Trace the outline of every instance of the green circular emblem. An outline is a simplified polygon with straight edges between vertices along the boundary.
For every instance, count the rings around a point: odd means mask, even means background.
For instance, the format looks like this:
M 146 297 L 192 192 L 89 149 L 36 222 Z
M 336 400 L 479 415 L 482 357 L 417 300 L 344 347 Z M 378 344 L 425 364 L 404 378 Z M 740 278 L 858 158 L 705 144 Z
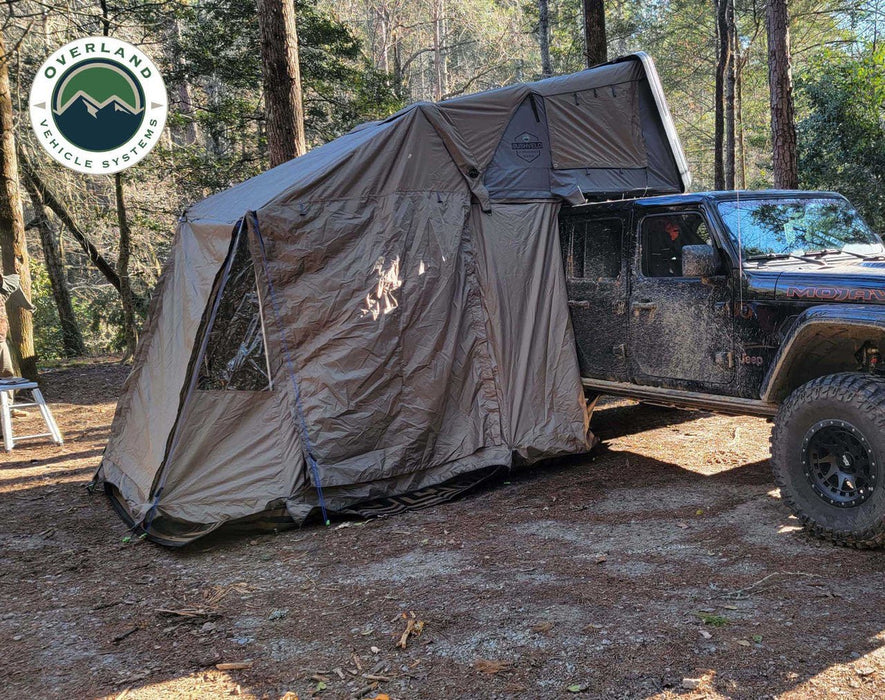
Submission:
M 114 173 L 133 165 L 146 156 L 161 137 L 167 116 L 168 101 L 164 83 L 157 67 L 140 49 L 126 42 L 109 37 L 85 37 L 61 47 L 46 60 L 35 77 L 31 92 L 30 107 L 32 126 L 40 143 L 57 162 L 80 172 L 98 174 Z
M 57 82 L 52 98 L 52 117 L 61 134 L 73 144 L 85 150 L 96 152 L 110 151 L 125 144 L 138 132 L 144 117 L 144 93 L 138 80 L 126 67 L 104 59 L 94 59 L 82 63 L 68 69 Z

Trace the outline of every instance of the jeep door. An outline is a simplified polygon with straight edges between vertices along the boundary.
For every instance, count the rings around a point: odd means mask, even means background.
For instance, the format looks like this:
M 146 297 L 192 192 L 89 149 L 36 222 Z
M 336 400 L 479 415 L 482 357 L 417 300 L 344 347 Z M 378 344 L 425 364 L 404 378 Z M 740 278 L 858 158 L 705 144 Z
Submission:
M 577 347 L 580 370 L 583 377 L 621 381 L 628 380 L 625 346 L 627 338 L 626 292 L 626 263 L 623 255 L 625 223 L 629 223 L 630 207 L 623 207 L 619 210 L 594 213 L 584 212 L 561 217 L 560 238 L 565 269 L 570 311 Z
M 633 381 L 638 384 L 693 390 L 714 389 L 720 393 L 734 379 L 733 328 L 732 302 L 733 288 L 728 272 L 727 259 L 714 238 L 707 218 L 701 208 L 652 208 L 637 205 L 634 217 L 635 248 L 631 257 L 631 284 L 629 320 L 630 366 Z M 716 252 L 719 267 L 710 278 L 684 277 L 681 266 L 682 248 L 687 245 L 710 245 Z

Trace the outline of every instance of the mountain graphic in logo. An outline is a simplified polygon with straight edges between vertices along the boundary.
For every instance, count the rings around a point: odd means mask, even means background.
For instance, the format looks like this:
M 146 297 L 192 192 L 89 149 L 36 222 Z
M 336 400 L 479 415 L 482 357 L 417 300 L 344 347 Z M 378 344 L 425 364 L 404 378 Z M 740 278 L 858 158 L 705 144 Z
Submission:
M 52 97 L 52 111 L 53 119 L 61 134 L 73 144 L 85 150 L 99 152 L 112 150 L 126 143 L 138 132 L 144 117 L 144 96 L 140 83 L 127 68 L 117 63 L 103 59 L 95 59 L 77 64 L 62 75 L 57 84 Z

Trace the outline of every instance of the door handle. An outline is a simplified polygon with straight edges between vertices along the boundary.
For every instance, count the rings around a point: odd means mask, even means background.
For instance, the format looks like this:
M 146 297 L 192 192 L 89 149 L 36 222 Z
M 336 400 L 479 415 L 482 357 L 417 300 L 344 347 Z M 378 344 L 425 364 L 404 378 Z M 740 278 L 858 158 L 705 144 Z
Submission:
M 652 310 L 657 308 L 657 302 L 631 302 L 631 308 L 636 311 L 641 310 Z
M 590 309 L 590 302 L 587 300 L 569 300 L 568 303 L 569 307 L 571 308 Z

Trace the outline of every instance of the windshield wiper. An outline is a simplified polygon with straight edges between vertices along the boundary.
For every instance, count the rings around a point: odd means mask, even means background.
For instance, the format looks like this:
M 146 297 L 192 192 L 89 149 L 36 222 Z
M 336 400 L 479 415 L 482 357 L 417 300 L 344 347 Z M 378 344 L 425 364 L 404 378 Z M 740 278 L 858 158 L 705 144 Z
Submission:
M 833 254 L 838 254 L 844 251 L 836 248 L 822 248 L 822 249 L 807 251 L 803 251 L 802 255 L 808 257 L 820 257 Z
M 788 259 L 796 259 L 817 264 L 824 266 L 829 266 L 825 261 L 803 254 L 802 255 L 793 253 L 767 253 L 749 256 L 745 259 L 748 261 L 758 261 L 765 262 L 773 260 Z
M 866 261 L 877 260 L 885 260 L 885 254 L 864 254 L 851 251 L 844 249 L 841 250 L 827 249 L 822 251 L 816 251 L 813 253 L 806 253 L 806 255 L 820 253 L 822 254 L 839 253 L 859 258 Z

